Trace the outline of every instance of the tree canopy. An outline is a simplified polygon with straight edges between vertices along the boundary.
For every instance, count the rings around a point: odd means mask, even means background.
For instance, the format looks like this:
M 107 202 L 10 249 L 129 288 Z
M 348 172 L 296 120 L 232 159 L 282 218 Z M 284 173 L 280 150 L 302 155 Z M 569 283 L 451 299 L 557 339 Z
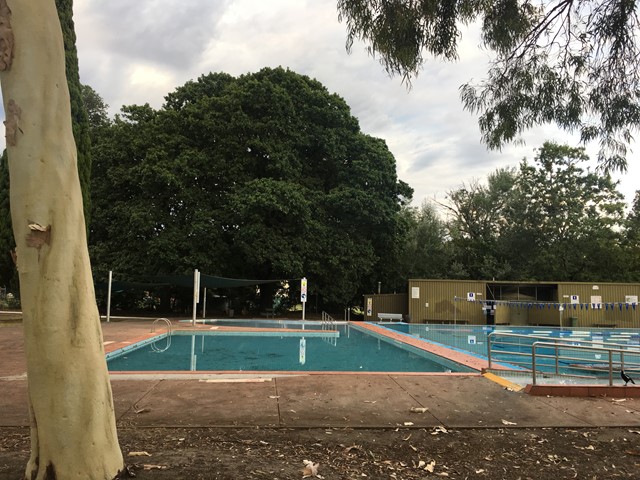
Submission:
M 382 140 L 363 134 L 344 100 L 314 80 L 281 68 L 267 69 L 235 78 L 223 73 L 212 73 L 185 84 L 166 96 L 165 104 L 159 111 L 147 106 L 128 106 L 95 137 L 93 179 L 94 209 L 89 242 L 96 273 L 102 276 L 110 269 L 126 275 L 190 272 L 193 268 L 215 275 L 246 278 L 313 278 L 309 292 L 326 304 L 346 304 L 370 289 L 393 260 L 401 206 L 411 198 L 412 190 L 397 178 L 395 159 Z
M 617 186 L 608 174 L 583 169 L 580 164 L 588 159 L 583 149 L 547 142 L 537 151 L 533 163 L 524 159 L 517 169 L 499 170 L 489 175 L 486 184 L 476 181 L 449 192 L 447 202 L 444 206 L 449 215 L 448 225 L 453 254 L 451 262 L 464 266 L 463 278 L 494 278 L 502 280 L 605 281 L 632 281 L 637 277 L 629 261 L 634 257 L 631 245 L 625 239 L 628 232 L 632 232 L 635 224 L 633 211 L 625 221 L 625 204 Z
M 627 148 L 640 123 L 640 78 L 637 66 L 640 55 L 637 36 L 640 31 L 636 3 L 628 0 L 554 0 L 542 2 L 527 0 L 497 0 L 481 2 L 473 0 L 443 0 L 408 2 L 401 0 L 338 0 L 339 18 L 346 23 L 348 49 L 357 38 L 367 42 L 370 53 L 378 57 L 388 73 L 401 75 L 408 82 L 420 72 L 429 56 L 451 61 L 457 59 L 463 26 L 473 24 L 480 26 L 482 46 L 494 54 L 486 78 L 478 84 L 469 83 L 461 87 L 461 96 L 465 108 L 480 114 L 479 124 L 484 142 L 491 148 L 497 148 L 520 137 L 521 133 L 532 126 L 552 123 L 569 132 L 577 132 L 583 142 L 598 141 L 600 145 L 599 161 L 604 168 L 626 169 Z

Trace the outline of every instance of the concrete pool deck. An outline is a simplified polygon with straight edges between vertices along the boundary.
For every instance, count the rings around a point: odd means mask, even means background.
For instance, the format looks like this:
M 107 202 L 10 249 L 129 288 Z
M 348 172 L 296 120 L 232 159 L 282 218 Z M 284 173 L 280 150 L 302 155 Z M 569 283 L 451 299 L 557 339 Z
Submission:
M 285 375 L 258 375 L 111 375 L 118 426 L 126 427 L 249 427 L 324 428 L 430 428 L 442 426 L 446 428 L 595 427 L 640 427 L 640 399 L 626 397 L 630 389 L 619 389 L 620 397 L 560 397 L 534 396 L 512 390 L 479 374 L 308 374 Z M 22 324 L 0 324 L 0 426 L 28 426 L 26 371 Z M 105 346 L 147 336 L 153 320 L 140 319 L 102 323 Z

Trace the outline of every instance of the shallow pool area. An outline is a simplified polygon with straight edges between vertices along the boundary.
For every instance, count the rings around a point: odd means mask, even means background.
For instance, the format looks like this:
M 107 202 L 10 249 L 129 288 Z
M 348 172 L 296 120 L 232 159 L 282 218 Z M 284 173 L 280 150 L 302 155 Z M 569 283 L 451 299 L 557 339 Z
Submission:
M 177 330 L 170 336 L 164 334 L 107 354 L 108 369 L 113 372 L 152 371 L 182 371 L 265 372 L 270 371 L 303 372 L 473 372 L 474 370 L 455 362 L 385 336 L 368 333 L 348 324 L 334 324 L 331 331 L 321 325 L 305 325 L 305 330 L 301 330 L 301 324 L 294 321 L 296 329 L 291 329 L 291 324 L 279 330 L 271 321 L 255 320 L 248 329 L 240 327 L 223 329 L 222 325 L 230 327 L 229 323 L 213 323 L 209 330 Z M 270 328 L 270 331 L 254 331 L 258 329 Z M 243 326 L 249 326 L 249 322 L 243 321 Z

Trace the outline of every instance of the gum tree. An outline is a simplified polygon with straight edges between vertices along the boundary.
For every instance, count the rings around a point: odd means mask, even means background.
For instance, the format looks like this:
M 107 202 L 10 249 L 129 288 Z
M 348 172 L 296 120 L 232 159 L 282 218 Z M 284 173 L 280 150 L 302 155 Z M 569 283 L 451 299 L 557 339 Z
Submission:
M 11 213 L 21 288 L 31 426 L 31 455 L 26 468 L 25 479 L 113 479 L 124 466 L 116 434 L 114 410 L 88 256 L 82 197 L 77 167 L 77 154 L 72 130 L 69 92 L 65 75 L 65 59 L 61 28 L 54 0 L 0 0 L 0 75 L 5 113 L 6 142 L 9 161 Z
M 356 39 L 363 40 L 389 73 L 401 75 L 407 82 L 422 70 L 428 57 L 454 61 L 461 52 L 460 43 L 464 25 L 474 24 L 480 27 L 480 44 L 493 56 L 485 79 L 461 87 L 462 102 L 467 109 L 480 115 L 479 124 L 484 142 L 492 149 L 521 138 L 523 132 L 536 125 L 555 124 L 561 129 L 579 134 L 583 142 L 597 141 L 600 145 L 599 162 L 605 168 L 626 169 L 627 150 L 640 124 L 640 72 L 637 67 L 640 56 L 640 45 L 637 40 L 640 24 L 636 2 L 628 0 L 550 0 L 537 2 L 530 0 L 440 0 L 407 2 L 403 0 L 338 0 L 338 12 L 347 29 L 349 49 Z

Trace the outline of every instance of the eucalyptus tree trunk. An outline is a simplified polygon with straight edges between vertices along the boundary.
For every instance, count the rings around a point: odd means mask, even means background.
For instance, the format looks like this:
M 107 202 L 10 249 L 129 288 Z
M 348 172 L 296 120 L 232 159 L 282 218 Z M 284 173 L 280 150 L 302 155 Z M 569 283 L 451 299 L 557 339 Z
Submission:
M 72 130 L 69 95 L 65 73 L 65 61 L 62 34 L 54 0 L 0 0 L 0 76 L 6 119 L 6 141 L 9 160 L 11 213 L 21 288 L 31 423 L 31 455 L 26 468 L 25 479 L 86 479 L 112 480 L 123 467 L 123 458 L 118 444 L 113 404 L 88 254 L 82 198 L 77 169 L 77 157 Z

